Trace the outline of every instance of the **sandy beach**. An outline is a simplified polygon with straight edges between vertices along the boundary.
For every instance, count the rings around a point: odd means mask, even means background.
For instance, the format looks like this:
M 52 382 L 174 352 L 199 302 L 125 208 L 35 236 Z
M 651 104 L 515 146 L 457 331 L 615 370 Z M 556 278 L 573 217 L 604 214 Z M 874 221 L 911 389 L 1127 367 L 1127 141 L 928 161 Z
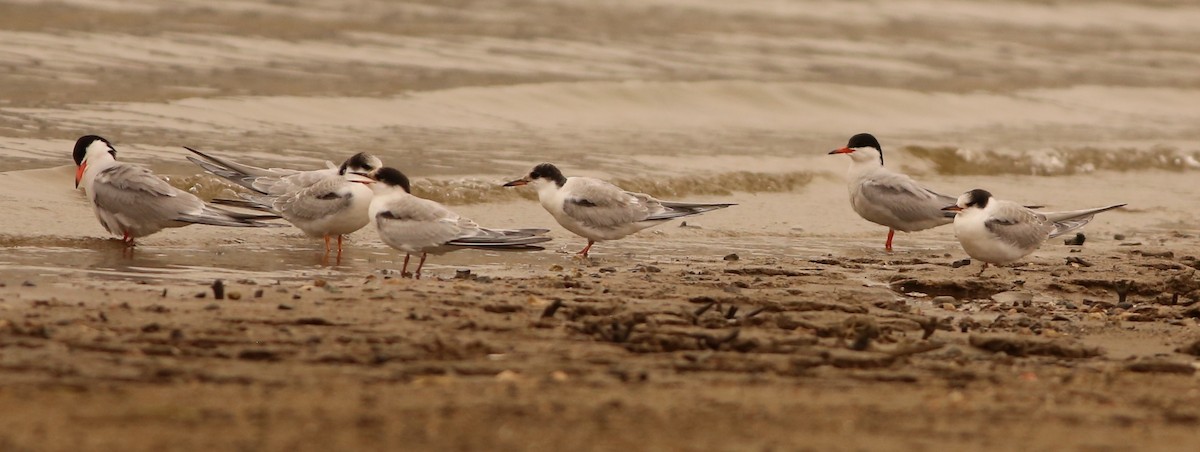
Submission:
M 899 0 L 895 1 L 538 0 L 505 2 L 382 1 L 0 0 L 0 334 L 0 444 L 0 450 L 567 450 L 1193 450 L 1199 447 L 1200 270 L 1200 108 L 1200 7 L 1192 2 Z M 194 225 L 145 237 L 131 254 L 99 225 L 85 195 L 73 186 L 72 142 L 85 133 L 108 137 L 121 160 L 146 165 L 177 187 L 207 199 L 233 196 L 234 188 L 185 161 L 184 145 L 263 167 L 318 169 L 363 150 L 411 176 L 415 194 L 441 202 L 484 226 L 549 228 L 553 241 L 537 252 L 460 251 L 430 258 L 422 281 L 399 277 L 404 255 L 384 245 L 370 227 L 351 234 L 341 260 L 323 259 L 321 242 L 292 228 L 239 230 Z M 887 229 L 858 218 L 847 201 L 847 157 L 826 155 L 859 131 L 880 137 L 888 165 L 949 196 L 984 187 L 1001 198 L 1060 210 L 1128 203 L 1088 224 L 1082 247 L 1054 239 L 1019 263 L 978 273 L 947 226 L 898 236 L 893 253 L 882 250 Z M 528 188 L 501 188 L 541 161 L 668 200 L 739 204 L 594 246 L 590 260 L 574 257 L 587 242 L 557 225 Z

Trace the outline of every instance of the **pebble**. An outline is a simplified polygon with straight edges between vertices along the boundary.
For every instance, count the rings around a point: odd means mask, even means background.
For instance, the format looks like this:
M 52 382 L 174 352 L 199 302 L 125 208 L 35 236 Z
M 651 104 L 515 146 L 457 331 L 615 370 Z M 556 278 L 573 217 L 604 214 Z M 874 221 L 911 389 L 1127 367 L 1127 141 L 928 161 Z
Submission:
M 219 310 L 220 306 L 217 304 L 213 303 L 206 306 L 205 306 L 204 310 Z
M 1126 236 L 1127 235 L 1118 233 L 1119 234 L 1114 234 L 1113 239 L 1118 241 L 1127 239 L 1126 238 Z
M 27 287 L 34 287 L 37 285 L 31 281 L 29 281 L 27 280 L 22 283 L 22 286 Z
M 257 298 L 261 298 L 264 294 L 264 290 L 260 288 L 261 289 L 257 289 L 254 293 L 254 297 Z
M 952 268 L 959 268 L 965 266 L 969 266 L 971 263 L 971 259 L 967 258 L 969 259 L 963 259 L 956 261 L 952 262 L 951 265 Z
M 277 308 L 280 310 L 292 310 L 295 308 L 291 305 L 287 304 L 279 304 Z
M 1086 240 L 1086 236 L 1082 233 L 1078 233 L 1074 236 L 1064 240 L 1064 244 L 1070 246 L 1080 246 L 1084 244 Z
M 934 305 L 944 305 L 948 304 L 953 306 L 957 306 L 961 304 L 955 297 L 943 295 L 934 297 L 931 301 Z
M 736 261 L 740 260 L 740 258 L 737 253 L 732 253 L 723 257 L 724 262 L 725 261 Z
M 232 291 L 228 293 L 228 298 L 231 300 L 239 300 L 242 298 L 242 294 L 240 292 L 236 291 Z
M 1032 301 L 1033 295 L 1027 292 L 1011 291 L 1007 291 L 992 295 L 990 298 L 995 301 L 1003 304 L 1026 303 Z

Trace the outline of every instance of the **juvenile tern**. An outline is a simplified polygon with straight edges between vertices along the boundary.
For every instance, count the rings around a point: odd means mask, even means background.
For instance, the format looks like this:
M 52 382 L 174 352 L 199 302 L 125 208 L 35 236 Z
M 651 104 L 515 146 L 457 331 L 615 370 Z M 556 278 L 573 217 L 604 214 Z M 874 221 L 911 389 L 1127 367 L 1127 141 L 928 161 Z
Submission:
M 237 227 L 279 227 L 283 225 L 253 221 L 278 217 L 273 215 L 248 215 L 229 211 L 209 205 L 194 195 L 171 186 L 148 169 L 137 165 L 119 162 L 115 159 L 116 151 L 106 139 L 95 135 L 87 135 L 78 139 L 73 150 L 73 158 L 77 166 L 75 182 L 76 188 L 83 187 L 102 226 L 112 234 L 121 234 L 126 246 L 133 246 L 136 238 L 152 234 L 166 228 L 186 226 L 190 224 L 202 224 Z
M 955 212 L 954 225 L 956 237 L 968 255 L 983 262 L 982 274 L 989 264 L 1006 264 L 1017 260 L 1036 251 L 1047 240 L 1084 226 L 1098 213 L 1122 207 L 1127 204 L 1118 204 L 1105 207 L 1059 212 L 1037 212 L 1013 202 L 995 199 L 989 191 L 975 189 L 961 195 L 953 205 L 943 207 L 945 211 Z
M 506 250 L 539 250 L 543 248 L 533 245 L 552 240 L 542 235 L 550 231 L 546 229 L 519 229 L 509 230 L 482 228 L 474 222 L 462 217 L 438 203 L 412 195 L 409 179 L 401 172 L 393 168 L 381 168 L 373 177 L 376 182 L 369 184 L 375 195 L 370 204 L 370 217 L 375 223 L 379 236 L 384 243 L 406 253 L 401 275 L 407 274 L 407 266 L 412 253 L 420 253 L 420 261 L 414 275 L 418 280 L 428 253 L 441 254 L 461 248 L 476 248 Z
M 852 207 L 863 219 L 889 228 L 885 249 L 891 251 L 895 231 L 910 232 L 923 230 L 951 223 L 955 215 L 940 209 L 954 202 L 955 198 L 937 193 L 921 186 L 909 176 L 887 169 L 884 165 L 882 148 L 875 137 L 867 133 L 861 133 L 851 137 L 846 146 L 829 152 L 829 154 L 848 154 L 852 160 L 848 173 L 850 201 Z
M 530 185 L 536 189 L 542 206 L 567 230 L 588 239 L 588 245 L 577 254 L 587 257 L 591 247 L 597 241 L 615 240 L 672 219 L 698 214 L 735 205 L 731 203 L 689 203 L 662 201 L 646 194 L 629 192 L 603 180 L 587 177 L 565 177 L 559 169 L 550 163 L 538 164 L 525 178 L 505 183 L 506 187 Z
M 357 231 L 369 223 L 369 208 L 373 191 L 364 184 L 370 182 L 369 175 L 383 166 L 378 158 L 366 153 L 355 154 L 337 167 L 329 164 L 329 168 L 307 171 L 274 168 L 265 169 L 206 154 L 191 148 L 184 147 L 204 160 L 188 156 L 189 160 L 211 173 L 251 190 L 250 194 L 239 194 L 243 201 L 217 200 L 216 202 L 267 211 L 278 215 L 312 237 L 324 237 L 326 255 L 330 254 L 332 237 L 336 236 L 338 256 L 341 255 L 344 235 Z

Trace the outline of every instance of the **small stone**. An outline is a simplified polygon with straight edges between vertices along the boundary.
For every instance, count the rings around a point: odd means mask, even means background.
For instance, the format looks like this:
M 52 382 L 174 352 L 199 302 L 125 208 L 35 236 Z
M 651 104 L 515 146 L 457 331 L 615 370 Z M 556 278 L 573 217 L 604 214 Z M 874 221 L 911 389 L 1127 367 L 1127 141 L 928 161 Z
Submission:
M 206 298 L 207 297 L 207 293 L 205 292 L 200 292 L 196 294 L 195 293 L 195 298 L 200 299 Z
M 1032 301 L 1033 295 L 1027 292 L 1011 291 L 1007 291 L 992 295 L 990 298 L 998 303 L 1007 304 L 1026 303 Z
M 510 370 L 504 370 L 496 375 L 495 380 L 505 382 L 514 382 L 520 379 L 520 374 L 514 371 Z
M 242 294 L 236 291 L 232 291 L 228 293 L 228 298 L 231 300 L 239 300 L 242 298 Z
M 22 284 L 23 287 L 36 287 L 36 285 L 34 282 L 26 280 Z
M 959 268 L 965 266 L 969 266 L 971 263 L 971 259 L 967 258 L 969 259 L 963 259 L 956 261 L 952 262 L 951 265 L 952 268 Z
M 1064 244 L 1070 246 L 1079 246 L 1083 245 L 1086 240 L 1086 236 L 1082 233 L 1078 233 L 1074 236 L 1064 240 Z
M 724 262 L 725 261 L 737 261 L 741 258 L 736 253 L 732 253 L 723 257 Z
M 279 304 L 277 308 L 280 310 L 292 310 L 295 308 L 291 305 L 287 304 L 281 304 L 283 303 Z
M 472 274 L 470 269 L 459 269 L 461 270 L 456 270 L 455 274 L 454 279 L 471 279 Z
M 956 311 L 957 307 L 952 303 L 943 303 L 941 306 L 942 309 L 950 311 Z
M 563 271 L 564 267 L 560 265 L 556 264 L 549 267 L 549 271 L 556 271 L 554 272 Z
M 313 283 L 314 288 L 315 287 L 324 287 L 329 283 L 325 280 L 321 279 L 315 279 Z
M 601 273 L 616 273 L 617 269 L 614 267 L 606 267 L 599 269 L 600 274 Z
M 567 373 L 560 370 L 555 370 L 557 371 L 552 372 L 550 376 L 553 381 L 560 382 L 564 382 L 570 379 Z
M 931 301 L 934 305 L 944 305 L 949 304 L 953 306 L 958 306 L 960 303 L 955 297 L 943 295 L 934 297 Z
M 298 294 L 293 294 L 292 298 L 293 300 L 297 300 L 301 299 L 301 295 L 297 293 Z
M 264 289 L 258 288 L 260 289 L 255 290 L 254 295 L 255 298 L 261 298 L 264 294 Z
M 1126 238 L 1126 236 L 1127 235 L 1118 233 L 1119 234 L 1114 234 L 1113 239 L 1118 241 L 1127 239 Z
M 204 310 L 208 310 L 210 311 L 215 310 L 219 310 L 220 306 L 217 304 L 213 303 L 205 306 Z

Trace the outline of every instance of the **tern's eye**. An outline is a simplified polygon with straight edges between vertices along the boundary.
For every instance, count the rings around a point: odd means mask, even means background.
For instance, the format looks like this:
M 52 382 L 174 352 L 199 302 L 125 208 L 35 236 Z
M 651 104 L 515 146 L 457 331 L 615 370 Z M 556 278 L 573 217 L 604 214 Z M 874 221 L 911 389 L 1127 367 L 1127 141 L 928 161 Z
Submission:
M 530 173 L 530 178 L 533 179 L 537 179 L 541 177 L 541 175 L 537 172 L 536 171 Z

